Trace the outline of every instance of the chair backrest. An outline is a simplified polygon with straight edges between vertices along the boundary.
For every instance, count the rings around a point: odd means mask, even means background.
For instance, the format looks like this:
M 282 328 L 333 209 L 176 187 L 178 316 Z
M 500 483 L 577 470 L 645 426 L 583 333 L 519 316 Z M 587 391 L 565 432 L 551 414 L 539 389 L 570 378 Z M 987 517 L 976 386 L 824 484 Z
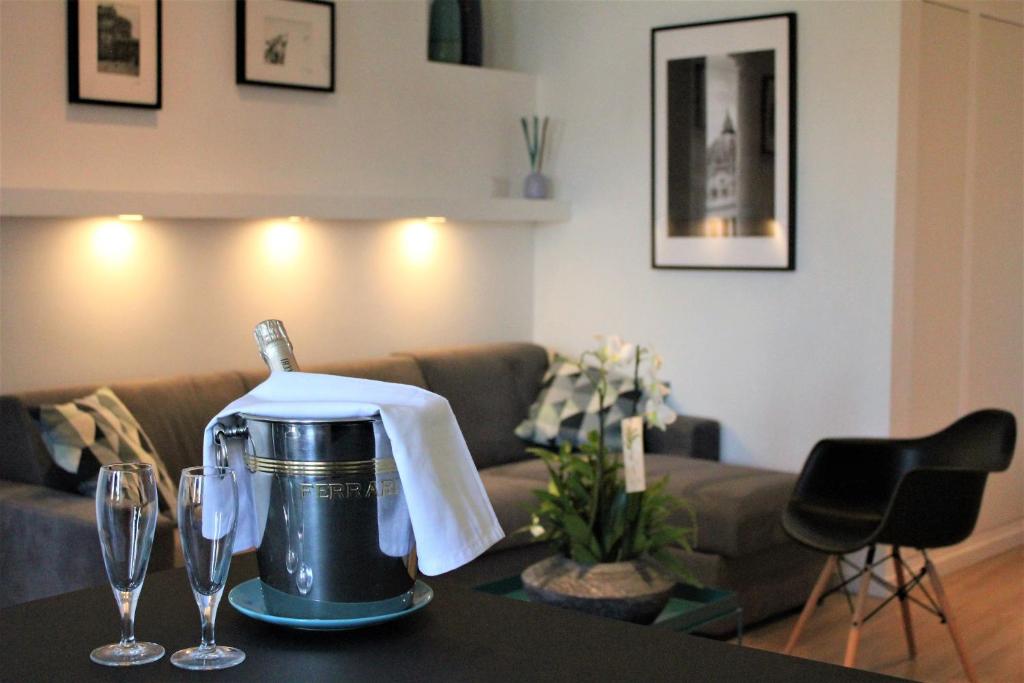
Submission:
M 884 543 L 921 548 L 941 547 L 959 543 L 971 534 L 977 521 L 988 473 L 1007 470 L 1013 455 L 1016 437 L 1016 425 L 1013 415 L 1003 410 L 987 409 L 969 414 L 937 434 L 906 442 L 905 472 L 895 492 L 889 516 L 877 540 Z
M 996 409 L 985 409 L 968 414 L 941 431 L 918 440 L 914 449 L 919 455 L 919 462 L 913 463 L 914 467 L 934 467 L 983 472 L 995 472 L 1007 470 L 1013 456 L 1016 438 L 1016 425 L 1014 416 L 1007 411 Z

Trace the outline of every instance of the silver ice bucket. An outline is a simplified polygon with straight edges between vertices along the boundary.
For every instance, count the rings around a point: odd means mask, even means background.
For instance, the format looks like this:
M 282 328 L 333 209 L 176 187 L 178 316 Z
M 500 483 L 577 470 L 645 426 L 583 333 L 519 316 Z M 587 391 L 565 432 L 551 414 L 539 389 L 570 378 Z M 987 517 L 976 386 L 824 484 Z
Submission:
M 243 456 L 251 477 L 257 527 L 259 572 L 267 608 L 279 616 L 307 618 L 351 618 L 373 616 L 401 610 L 411 604 L 415 571 L 414 540 L 406 502 L 389 440 L 379 417 L 338 420 L 298 420 L 272 419 L 240 414 L 235 426 L 218 425 L 215 431 L 219 458 L 226 459 L 229 442 L 243 439 Z

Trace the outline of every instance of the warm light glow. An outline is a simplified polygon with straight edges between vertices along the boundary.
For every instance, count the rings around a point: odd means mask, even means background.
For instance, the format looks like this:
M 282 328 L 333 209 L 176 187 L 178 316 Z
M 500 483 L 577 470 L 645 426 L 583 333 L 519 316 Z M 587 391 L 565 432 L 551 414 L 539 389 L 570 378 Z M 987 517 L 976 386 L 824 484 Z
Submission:
M 718 217 L 709 217 L 704 220 L 704 228 L 705 236 L 710 237 L 722 237 L 724 234 L 724 221 Z
M 409 261 L 418 264 L 425 264 L 431 260 L 436 250 L 437 240 L 437 231 L 435 227 L 426 223 L 417 221 L 409 223 L 403 231 L 402 238 L 405 255 Z
M 301 244 L 301 235 L 299 230 L 295 225 L 286 223 L 277 223 L 270 226 L 266 233 L 265 242 L 267 253 L 271 260 L 280 263 L 290 262 L 296 258 L 300 250 Z
M 429 224 L 441 224 L 446 223 L 446 218 L 442 216 L 429 216 L 424 218 L 424 221 Z
M 120 221 L 124 221 L 139 222 L 144 220 L 144 216 L 141 214 L 119 214 L 117 218 Z
M 123 262 L 133 251 L 135 236 L 133 230 L 123 223 L 118 221 L 107 221 L 98 226 L 93 235 L 93 247 L 97 256 L 109 262 Z
M 302 222 L 307 219 L 306 218 L 301 216 L 289 216 L 287 220 L 292 223 L 298 223 Z

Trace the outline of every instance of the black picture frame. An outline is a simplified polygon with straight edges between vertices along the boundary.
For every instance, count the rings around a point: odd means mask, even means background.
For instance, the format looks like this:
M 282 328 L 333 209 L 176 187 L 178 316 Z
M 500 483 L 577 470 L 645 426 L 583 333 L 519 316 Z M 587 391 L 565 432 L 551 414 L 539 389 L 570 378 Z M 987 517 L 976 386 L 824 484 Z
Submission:
M 797 14 L 779 13 L 651 28 L 650 48 L 651 118 L 651 266 L 655 269 L 788 271 L 796 269 L 797 51 Z
M 775 154 L 775 100 L 774 96 L 775 84 L 774 76 L 766 76 L 762 78 L 761 101 L 761 152 L 767 154 Z
M 70 103 L 154 109 L 162 108 L 162 0 L 134 0 L 130 3 L 101 2 L 97 0 L 67 0 L 68 99 Z M 132 23 L 139 22 L 139 39 L 132 38 Z M 126 4 L 129 9 L 124 16 L 120 15 Z
M 263 53 L 264 59 L 262 63 L 255 59 L 256 49 L 249 43 L 252 20 L 257 19 L 250 11 L 250 3 L 246 0 L 236 0 L 236 84 L 253 85 L 323 92 L 335 92 L 336 28 L 336 9 L 333 0 L 263 0 L 259 3 L 253 3 L 259 12 L 269 11 L 270 6 L 288 15 L 282 21 L 301 21 L 309 23 L 310 42 L 316 43 L 309 48 L 320 61 L 314 71 L 307 77 L 300 74 L 284 72 L 283 68 L 289 68 L 286 47 L 280 53 L 280 61 L 271 61 L 272 46 L 267 46 Z M 269 20 L 264 15 L 264 22 Z

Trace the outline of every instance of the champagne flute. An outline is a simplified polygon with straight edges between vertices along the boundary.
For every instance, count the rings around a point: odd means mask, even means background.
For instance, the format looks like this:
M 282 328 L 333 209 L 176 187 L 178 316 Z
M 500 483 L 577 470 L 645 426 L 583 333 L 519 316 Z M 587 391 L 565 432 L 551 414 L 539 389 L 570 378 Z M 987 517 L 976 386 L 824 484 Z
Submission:
M 173 664 L 184 669 L 199 670 L 216 670 L 234 666 L 245 660 L 245 653 L 235 648 L 216 645 L 214 635 L 216 613 L 228 575 L 237 522 L 238 504 L 238 491 L 234 472 L 228 467 L 200 467 L 183 469 L 179 486 L 178 509 L 178 522 L 188 578 L 200 612 L 201 624 L 201 645 L 177 651 L 170 659 Z
M 97 523 L 105 567 L 121 617 L 121 638 L 119 642 L 97 648 L 91 652 L 90 659 L 97 663 L 110 666 L 128 666 L 148 663 L 160 659 L 165 651 L 163 647 L 153 643 L 135 641 L 134 622 L 136 606 L 144 581 L 154 537 L 157 515 L 157 492 L 153 467 L 147 463 L 117 463 L 101 467 L 97 480 L 96 501 Z

